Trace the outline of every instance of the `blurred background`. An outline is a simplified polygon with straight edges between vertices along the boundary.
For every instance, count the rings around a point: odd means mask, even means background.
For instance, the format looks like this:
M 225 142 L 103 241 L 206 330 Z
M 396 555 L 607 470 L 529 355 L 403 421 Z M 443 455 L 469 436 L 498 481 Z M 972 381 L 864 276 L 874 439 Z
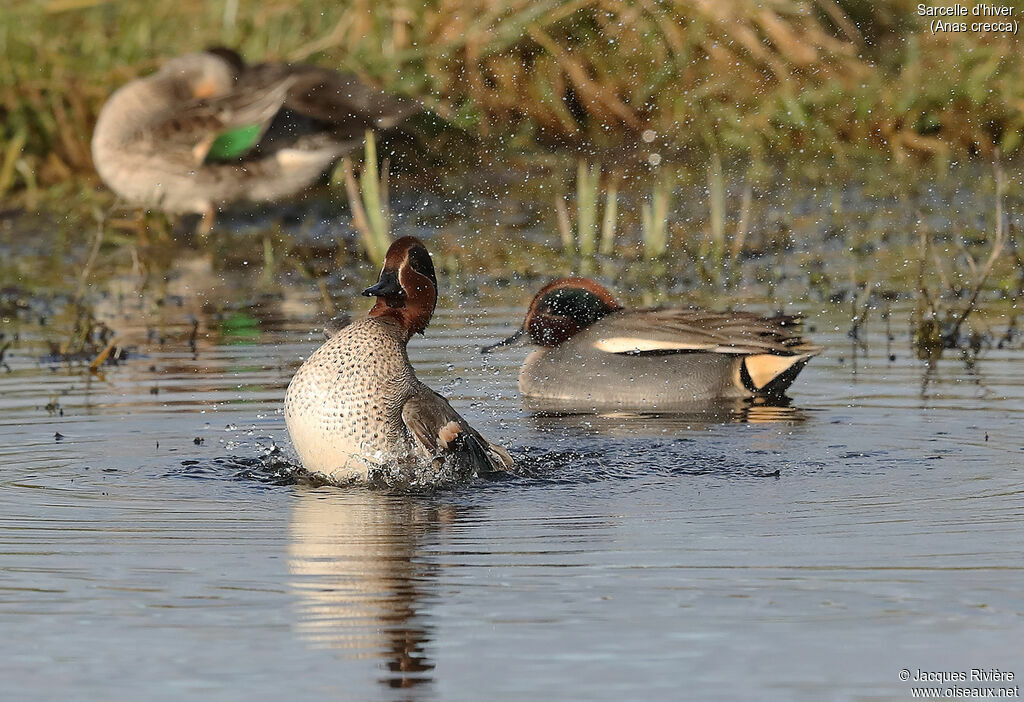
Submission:
M 635 146 L 646 129 L 674 156 L 715 151 L 755 158 L 839 158 L 871 153 L 894 159 L 959 158 L 1017 151 L 1024 126 L 1024 89 L 1020 80 L 1023 59 L 1015 36 L 1005 32 L 932 32 L 914 2 L 697 0 L 689 2 L 627 0 L 557 1 L 320 2 L 312 0 L 187 0 L 157 7 L 143 2 L 85 0 L 15 0 L 0 10 L 0 45 L 4 49 L 0 94 L 6 157 L 0 193 L 47 186 L 90 171 L 88 141 L 98 108 L 116 86 L 155 69 L 162 59 L 217 44 L 235 47 L 250 60 L 305 61 L 353 72 L 377 86 L 421 100 L 454 129 L 463 130 L 511 153 L 532 149 Z

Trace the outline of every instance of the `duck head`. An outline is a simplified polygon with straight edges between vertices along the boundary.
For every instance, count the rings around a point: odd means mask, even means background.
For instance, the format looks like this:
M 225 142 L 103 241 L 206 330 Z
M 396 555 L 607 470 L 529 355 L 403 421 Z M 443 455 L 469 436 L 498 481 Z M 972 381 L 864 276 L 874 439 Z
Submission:
M 186 101 L 223 95 L 233 89 L 235 79 L 239 68 L 228 57 L 212 51 L 200 53 L 187 54 L 175 57 L 165 62 L 156 75 L 161 79 L 166 80 L 175 93 L 174 97 L 179 100 Z
M 576 277 L 567 277 L 555 280 L 543 287 L 533 298 L 521 328 L 509 338 L 482 349 L 483 353 L 516 343 L 524 334 L 528 334 L 533 343 L 545 347 L 557 346 L 610 313 L 620 310 L 621 306 L 609 291 L 593 280 Z
M 417 332 L 422 334 L 431 319 L 437 300 L 437 279 L 429 253 L 421 241 L 414 237 L 408 236 L 397 240 L 389 248 L 377 283 L 363 291 L 362 295 L 377 298 L 376 303 L 369 313 L 370 317 L 389 317 L 397 321 L 410 337 Z

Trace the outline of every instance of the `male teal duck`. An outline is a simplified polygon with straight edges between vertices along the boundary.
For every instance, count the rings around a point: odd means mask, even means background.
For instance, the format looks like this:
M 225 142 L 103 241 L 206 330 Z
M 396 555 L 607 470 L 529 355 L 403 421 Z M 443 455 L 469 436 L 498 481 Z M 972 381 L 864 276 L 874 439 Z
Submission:
M 455 411 L 446 399 L 419 381 L 408 358 L 407 344 L 413 335 L 425 331 L 437 301 L 437 280 L 428 250 L 415 237 L 403 237 L 390 246 L 377 283 L 362 294 L 378 298 L 367 316 L 338 329 L 327 331 L 329 339 L 303 363 L 290 382 L 285 397 L 285 420 L 290 437 L 305 469 L 334 483 L 363 482 L 430 484 L 435 476 L 462 479 L 480 473 L 512 469 L 514 461 L 505 450 L 487 441 Z
M 390 129 L 419 109 L 416 103 L 392 97 L 364 85 L 351 76 L 315 66 L 277 63 L 245 64 L 236 52 L 222 47 L 169 59 L 156 73 L 127 83 L 112 94 L 101 110 L 92 139 L 93 161 L 102 180 L 118 195 L 131 204 L 175 214 L 203 214 L 202 230 L 209 231 L 218 207 L 237 200 L 270 201 L 294 195 L 317 180 L 342 155 L 358 147 L 367 128 Z
M 525 334 L 539 347 L 527 356 L 518 378 L 521 394 L 535 400 L 563 402 L 574 408 L 620 406 L 643 409 L 668 409 L 718 399 L 781 397 L 810 358 L 822 349 L 800 338 L 800 316 L 788 315 L 765 317 L 742 311 L 717 312 L 696 308 L 668 309 L 624 309 L 609 291 L 593 280 L 572 277 L 558 279 L 543 287 L 531 301 L 523 326 L 509 338 L 485 348 L 484 352 L 512 344 Z

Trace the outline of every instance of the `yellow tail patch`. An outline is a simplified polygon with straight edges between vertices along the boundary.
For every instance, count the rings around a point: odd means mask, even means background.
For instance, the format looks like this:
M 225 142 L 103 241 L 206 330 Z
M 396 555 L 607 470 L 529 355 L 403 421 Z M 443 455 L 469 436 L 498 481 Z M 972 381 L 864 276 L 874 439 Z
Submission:
M 807 361 L 807 356 L 803 355 L 789 356 L 782 356 L 769 354 L 748 355 L 744 360 L 744 364 L 751 381 L 757 390 L 761 390 L 776 378 L 797 363 L 801 363 Z

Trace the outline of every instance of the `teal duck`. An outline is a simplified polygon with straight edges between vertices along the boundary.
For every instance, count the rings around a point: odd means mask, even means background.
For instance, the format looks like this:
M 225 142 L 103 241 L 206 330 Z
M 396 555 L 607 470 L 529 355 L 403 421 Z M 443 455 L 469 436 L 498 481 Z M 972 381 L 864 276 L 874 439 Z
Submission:
M 92 138 L 93 161 L 102 180 L 127 203 L 173 214 L 203 214 L 202 230 L 210 230 L 217 208 L 238 200 L 271 201 L 294 195 L 316 181 L 341 156 L 361 145 L 366 129 L 391 129 L 420 108 L 415 102 L 391 97 L 344 74 L 311 65 L 275 63 L 247 64 L 231 49 L 218 48 L 171 58 L 154 74 L 131 81 L 114 92 L 102 108 Z
M 666 409 L 719 399 L 781 397 L 808 361 L 822 349 L 801 338 L 799 315 L 764 317 L 741 311 L 716 312 L 697 308 L 657 309 L 624 309 L 609 291 L 591 279 L 563 277 L 543 287 L 532 300 L 521 328 L 509 338 L 482 350 L 486 352 L 513 344 L 526 335 L 538 348 L 528 355 L 519 374 L 519 389 L 525 397 L 545 401 L 562 401 L 576 407 L 624 406 L 645 409 Z
M 437 301 L 437 281 L 431 258 L 423 244 L 412 236 L 396 240 L 389 249 L 377 283 L 362 293 L 377 300 L 367 316 L 327 332 L 331 337 L 303 363 L 290 382 L 285 396 L 285 418 L 289 435 L 305 469 L 334 483 L 390 481 L 390 471 L 416 476 L 413 482 L 429 483 L 432 473 L 464 478 L 477 474 L 511 469 L 514 461 L 504 449 L 487 441 L 440 395 L 418 380 L 407 355 L 407 345 L 413 334 L 425 331 Z

